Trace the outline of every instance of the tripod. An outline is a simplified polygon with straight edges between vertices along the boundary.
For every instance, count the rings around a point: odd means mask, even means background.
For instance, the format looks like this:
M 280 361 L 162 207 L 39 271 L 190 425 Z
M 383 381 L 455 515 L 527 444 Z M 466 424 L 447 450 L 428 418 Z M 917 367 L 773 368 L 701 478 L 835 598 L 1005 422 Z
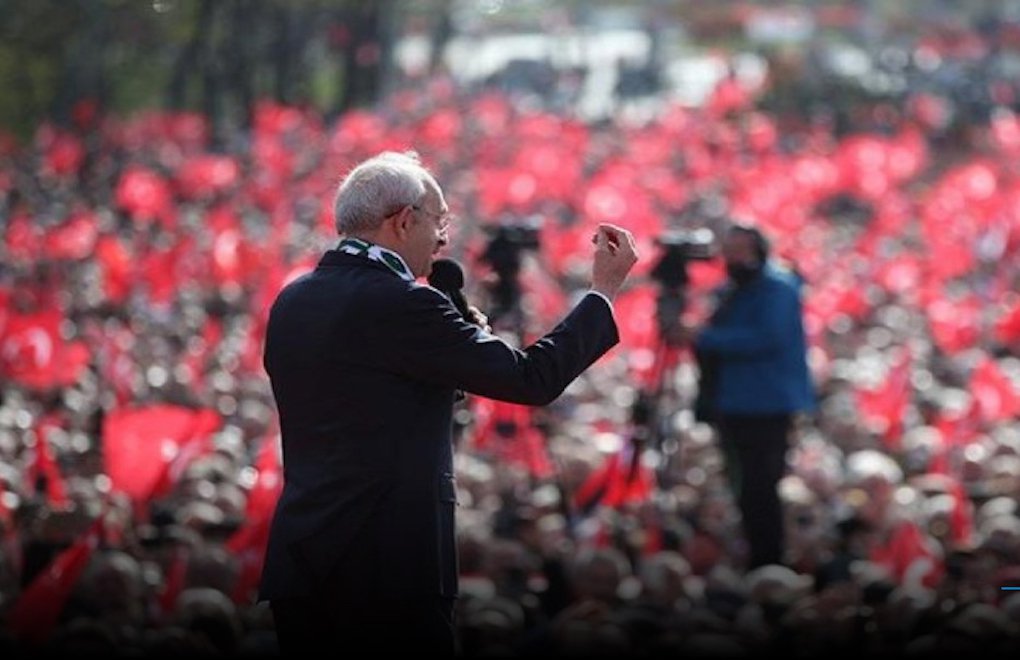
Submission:
M 631 418 L 635 428 L 634 439 L 637 447 L 650 447 L 658 451 L 661 457 L 657 472 L 660 484 L 667 482 L 673 458 L 679 449 L 674 422 L 676 413 L 683 408 L 682 392 L 678 389 L 676 375 L 688 347 L 680 340 L 677 330 L 686 301 L 683 285 L 670 286 L 661 285 L 656 303 L 657 334 L 653 364 L 648 376 L 632 407 Z

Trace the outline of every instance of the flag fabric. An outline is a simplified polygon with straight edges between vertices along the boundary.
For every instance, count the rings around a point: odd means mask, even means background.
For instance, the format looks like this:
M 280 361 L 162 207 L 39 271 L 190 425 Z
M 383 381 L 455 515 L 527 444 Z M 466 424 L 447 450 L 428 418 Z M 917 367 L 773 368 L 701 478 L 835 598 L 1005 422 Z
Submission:
M 904 520 L 896 525 L 887 539 L 875 547 L 870 557 L 872 562 L 887 569 L 895 580 L 901 584 L 934 588 L 940 583 L 944 573 L 944 564 L 942 554 L 934 540 L 925 534 L 914 521 Z
M 61 326 L 66 318 L 59 309 L 45 309 L 40 311 L 8 315 L 0 338 L 0 375 L 33 390 L 42 391 L 56 389 L 76 383 L 88 365 L 92 355 L 85 343 L 77 340 L 68 341 L 61 336 Z
M 44 643 L 56 626 L 77 582 L 94 554 L 100 542 L 103 525 L 103 516 L 99 516 L 86 531 L 67 548 L 57 555 L 49 565 L 35 577 L 14 602 L 8 616 L 8 628 L 19 640 L 34 645 Z
M 522 467 L 531 475 L 537 478 L 544 478 L 553 474 L 553 467 L 546 448 L 545 436 L 534 424 L 531 407 L 477 396 L 472 398 L 472 409 L 474 416 L 474 426 L 469 442 L 476 451 L 489 455 L 507 464 Z
M 974 543 L 974 505 L 961 480 L 957 478 L 951 478 L 949 494 L 953 499 L 953 505 L 950 511 L 949 524 L 950 541 L 958 547 L 968 548 Z
M 275 507 L 283 486 L 283 477 L 278 429 L 264 437 L 254 464 L 257 474 L 256 480 L 248 495 L 244 524 L 226 541 L 226 547 L 240 559 L 240 569 L 232 594 L 233 600 L 239 604 L 250 604 L 260 579 L 270 528 Z
M 579 510 L 588 512 L 600 505 L 615 508 L 628 504 L 645 501 L 650 495 L 655 484 L 654 472 L 641 462 L 641 449 L 631 442 L 625 442 L 619 450 L 606 456 L 602 464 L 593 470 L 574 493 L 573 503 Z
M 168 494 L 190 462 L 211 448 L 211 434 L 219 428 L 221 419 L 218 413 L 210 409 L 195 409 L 169 404 L 156 404 L 148 406 L 114 410 L 107 415 L 102 428 L 103 459 L 106 471 L 112 482 L 112 490 L 125 493 L 136 502 L 147 502 L 154 497 Z
M 162 587 L 157 596 L 156 603 L 161 617 L 168 619 L 173 616 L 174 610 L 178 597 L 185 587 L 187 574 L 190 561 L 190 549 L 185 545 L 177 545 L 172 552 L 169 565 L 166 570 Z
M 889 367 L 883 382 L 873 388 L 862 388 L 855 391 L 857 405 L 860 413 L 865 422 L 875 428 L 884 442 L 887 449 L 895 451 L 899 449 L 904 427 L 904 417 L 912 397 L 912 390 L 910 379 L 912 358 L 909 350 L 904 349 Z
M 34 490 L 42 483 L 46 499 L 51 507 L 61 508 L 67 505 L 70 501 L 67 495 L 66 483 L 55 458 L 48 436 L 51 429 L 60 425 L 53 419 L 45 418 L 37 424 L 35 442 L 33 449 L 33 458 L 27 469 L 28 480 Z
M 999 422 L 1011 419 L 1020 413 L 1020 392 L 1001 369 L 995 360 L 985 356 L 973 370 L 970 379 L 970 390 L 973 396 L 973 405 L 975 413 L 985 422 Z

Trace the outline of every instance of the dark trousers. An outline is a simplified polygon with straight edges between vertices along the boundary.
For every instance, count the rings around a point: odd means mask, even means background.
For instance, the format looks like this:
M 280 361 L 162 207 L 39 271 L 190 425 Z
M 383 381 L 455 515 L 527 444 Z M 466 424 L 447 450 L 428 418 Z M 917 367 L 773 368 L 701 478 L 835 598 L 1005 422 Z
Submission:
M 417 657 L 454 657 L 456 649 L 456 637 L 453 619 L 454 599 L 440 597 L 385 603 L 362 602 L 345 604 L 326 597 L 309 596 L 296 598 L 276 599 L 270 601 L 281 657 L 310 657 L 324 653 L 329 656 L 338 651 L 359 651 L 368 655 L 413 654 Z
M 755 415 L 741 416 L 723 415 L 718 422 L 719 439 L 725 456 L 727 473 L 742 519 L 743 530 L 749 547 L 748 570 L 764 565 L 782 563 L 784 551 L 784 514 L 777 487 L 786 470 L 786 457 L 792 420 L 791 414 L 761 416 Z

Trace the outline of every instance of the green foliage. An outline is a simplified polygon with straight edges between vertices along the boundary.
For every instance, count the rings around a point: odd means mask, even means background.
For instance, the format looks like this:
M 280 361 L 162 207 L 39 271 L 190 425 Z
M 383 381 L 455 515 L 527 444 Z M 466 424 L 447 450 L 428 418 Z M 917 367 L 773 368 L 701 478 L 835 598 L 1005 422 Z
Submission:
M 57 0 L 8 0 L 2 4 L 2 19 L 0 23 L 0 88 L 6 90 L 0 96 L 0 126 L 22 138 L 29 136 L 39 117 L 48 113 L 50 103 L 58 88 L 67 46 L 81 26 L 82 12 L 78 3 L 68 3 Z
M 227 109 L 243 113 L 241 106 L 255 96 L 297 94 L 304 100 L 324 105 L 335 104 L 342 81 L 349 77 L 335 52 L 312 60 L 308 51 L 322 51 L 330 26 L 381 8 L 396 12 L 401 4 L 387 1 L 370 4 L 357 0 L 49 0 L 0 0 L 0 121 L 0 128 L 27 139 L 42 119 L 68 122 L 74 103 L 83 98 L 95 99 L 105 111 L 122 115 L 144 107 L 167 105 L 207 111 Z M 414 5 L 428 4 L 429 0 L 419 0 Z

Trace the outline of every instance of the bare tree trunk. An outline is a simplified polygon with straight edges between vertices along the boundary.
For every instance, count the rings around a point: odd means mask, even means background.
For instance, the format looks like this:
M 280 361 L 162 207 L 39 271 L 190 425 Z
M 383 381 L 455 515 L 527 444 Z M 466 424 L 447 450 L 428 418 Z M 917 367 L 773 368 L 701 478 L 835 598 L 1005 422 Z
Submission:
M 172 75 L 167 89 L 166 100 L 167 106 L 172 109 L 182 109 L 187 107 L 188 95 L 188 85 L 191 74 L 200 66 L 201 54 L 208 40 L 213 17 L 214 5 L 213 0 L 202 0 L 192 36 L 186 46 L 182 49 L 175 62 Z
M 437 9 L 438 15 L 437 19 L 433 26 L 431 37 L 431 45 L 429 67 L 431 73 L 437 73 L 443 66 L 443 53 L 453 34 L 453 29 L 451 11 L 451 0 L 439 0 Z
M 370 3 L 360 3 L 355 7 L 346 9 L 341 15 L 350 35 L 344 55 L 344 79 L 338 99 L 338 111 L 342 112 L 353 107 L 370 105 L 376 102 L 385 86 L 384 78 L 392 74 L 396 22 L 395 3 L 391 0 L 380 0 Z
M 241 124 L 246 129 L 251 127 L 253 109 L 255 98 L 252 64 L 255 54 L 252 44 L 257 24 L 255 3 L 250 0 L 233 0 L 230 37 L 227 41 L 224 56 L 226 63 L 227 78 L 238 106 L 237 110 L 241 113 Z

